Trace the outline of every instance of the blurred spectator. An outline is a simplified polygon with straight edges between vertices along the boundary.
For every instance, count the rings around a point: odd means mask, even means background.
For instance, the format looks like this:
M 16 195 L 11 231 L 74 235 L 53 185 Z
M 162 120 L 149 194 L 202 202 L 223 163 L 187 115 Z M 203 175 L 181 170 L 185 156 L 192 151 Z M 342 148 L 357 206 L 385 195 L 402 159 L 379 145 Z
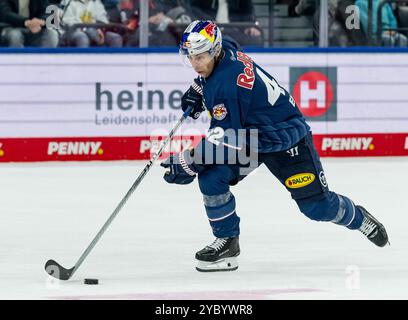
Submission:
M 398 26 L 401 28 L 405 28 L 400 32 L 402 33 L 406 36 L 408 36 L 408 0 L 407 2 L 401 3 L 399 3 L 396 11 L 396 15 L 398 22 Z
M 120 23 L 124 24 L 135 15 L 138 20 L 138 13 L 134 6 L 135 0 L 101 0 L 107 12 L 108 20 L 112 23 Z
M 337 0 L 337 6 L 333 16 L 340 24 L 344 30 L 348 38 L 348 45 L 353 46 L 359 46 L 367 44 L 367 39 L 365 33 L 359 28 L 354 28 L 347 27 L 349 16 L 350 18 L 350 13 L 347 9 L 350 5 L 355 5 L 355 0 Z M 331 43 L 335 42 L 334 37 L 335 39 L 335 31 L 333 27 L 329 35 L 332 40 Z
M 47 29 L 45 25 L 46 21 L 46 9 L 49 4 L 48 0 L 0 0 L 0 22 L 4 23 L 0 27 L 0 42 L 4 43 L 6 46 L 15 47 L 33 46 L 36 47 L 56 47 L 58 44 L 58 33 L 53 29 Z
M 383 7 L 381 12 L 382 34 L 382 45 L 387 46 L 407 46 L 408 40 L 406 36 L 394 30 L 386 30 L 389 29 L 394 29 L 398 28 L 398 23 L 391 6 L 388 2 Z M 368 23 L 368 4 L 367 0 L 356 0 L 356 6 L 358 6 L 360 11 L 360 22 L 364 31 L 367 35 Z M 372 25 L 373 23 L 372 32 L 372 39 L 370 39 L 373 43 L 377 43 L 377 16 L 380 0 L 373 0 L 372 15 Z
M 288 8 L 289 12 L 289 16 L 309 16 L 313 15 L 317 12 L 317 8 L 318 6 L 316 2 L 316 0 L 292 0 L 292 2 L 290 3 Z
M 181 32 L 176 28 L 180 24 L 184 26 L 192 21 L 190 16 L 185 7 L 184 1 L 178 0 L 148 0 L 149 12 L 149 46 L 173 46 L 178 45 L 181 37 Z M 139 29 L 137 29 L 130 37 L 127 46 L 139 46 Z M 140 8 L 140 2 L 137 2 L 135 10 L 138 12 Z
M 246 27 L 244 28 L 223 26 L 221 29 L 223 30 L 223 34 L 230 36 L 241 45 L 254 46 L 263 46 L 262 34 L 261 30 L 256 26 L 256 22 L 252 0 L 214 0 L 210 1 L 194 0 L 190 0 L 191 8 L 194 19 L 205 20 L 212 20 L 219 24 L 227 24 L 231 22 L 247 22 L 255 24 L 251 27 Z
M 316 46 L 319 45 L 319 16 L 320 14 L 319 5 L 316 0 L 293 0 L 289 5 L 288 9 L 288 13 L 289 17 L 297 17 L 302 16 L 306 17 L 310 19 L 310 23 L 314 30 L 314 43 Z M 331 2 L 334 0 L 328 0 Z
M 122 1 L 120 0 L 102 0 L 102 2 L 106 10 L 108 11 L 109 9 L 116 8 L 118 7 L 120 2 Z
M 62 25 L 70 27 L 63 33 L 63 43 L 69 46 L 82 47 L 98 46 L 121 47 L 123 46 L 123 40 L 120 34 L 110 31 L 105 31 L 99 28 L 87 27 L 76 28 L 75 24 L 88 24 L 101 23 L 108 24 L 109 22 L 105 8 L 101 1 L 102 0 L 73 0 L 69 3 L 67 0 L 65 10 L 62 21 Z
M 121 0 L 102 0 L 102 2 L 107 12 L 108 18 L 110 22 L 114 22 L 117 23 L 121 22 L 119 6 L 120 6 Z
M 328 0 L 328 30 L 329 46 L 333 46 L 344 47 L 352 45 L 361 45 L 365 43 L 365 36 L 359 29 L 346 29 L 346 22 L 347 17 L 346 6 L 354 4 L 355 0 Z M 320 5 L 320 1 L 312 0 L 292 0 L 292 2 L 289 6 L 289 16 L 293 17 L 300 16 L 311 17 L 311 23 L 314 27 L 315 45 L 319 45 L 319 35 Z

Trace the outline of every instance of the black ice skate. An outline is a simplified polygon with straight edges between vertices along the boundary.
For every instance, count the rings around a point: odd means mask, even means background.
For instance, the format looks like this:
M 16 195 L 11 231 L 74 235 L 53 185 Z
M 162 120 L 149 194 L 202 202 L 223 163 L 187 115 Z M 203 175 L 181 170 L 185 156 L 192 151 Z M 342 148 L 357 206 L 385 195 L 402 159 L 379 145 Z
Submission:
M 360 209 L 364 217 L 363 222 L 361 226 L 358 230 L 362 232 L 369 240 L 378 246 L 382 247 L 389 243 L 387 233 L 383 225 L 369 213 L 366 209 L 361 206 L 355 206 Z
M 197 252 L 195 257 L 197 262 L 196 269 L 201 272 L 220 271 L 232 271 L 238 269 L 238 264 L 237 257 L 240 253 L 239 242 L 239 237 L 235 237 L 231 238 L 216 238 L 212 244 Z

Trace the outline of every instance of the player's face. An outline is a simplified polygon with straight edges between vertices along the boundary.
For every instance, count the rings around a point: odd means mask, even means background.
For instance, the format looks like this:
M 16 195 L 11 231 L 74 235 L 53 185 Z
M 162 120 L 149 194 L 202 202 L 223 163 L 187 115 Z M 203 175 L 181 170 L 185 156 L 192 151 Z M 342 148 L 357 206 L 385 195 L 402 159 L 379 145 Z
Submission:
M 192 66 L 197 73 L 201 76 L 205 78 L 206 78 L 212 73 L 214 66 L 214 56 L 212 55 L 208 52 L 203 52 L 205 53 L 197 54 L 199 55 L 188 56 L 188 58 Z

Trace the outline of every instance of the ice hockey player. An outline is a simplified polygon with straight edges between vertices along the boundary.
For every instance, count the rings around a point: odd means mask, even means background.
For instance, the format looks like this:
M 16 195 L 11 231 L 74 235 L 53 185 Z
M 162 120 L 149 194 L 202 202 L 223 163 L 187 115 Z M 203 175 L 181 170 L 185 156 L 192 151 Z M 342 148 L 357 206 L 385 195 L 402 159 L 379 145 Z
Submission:
M 237 44 L 222 37 L 219 27 L 211 21 L 194 21 L 184 31 L 180 45 L 180 52 L 199 75 L 181 99 L 183 112 L 190 106 L 194 108 L 190 115 L 194 119 L 198 118 L 201 112 L 207 110 L 212 118 L 207 136 L 193 150 L 187 150 L 171 156 L 160 165 L 168 169 L 164 175 L 165 182 L 179 184 L 189 184 L 197 177 L 208 219 L 216 240 L 196 253 L 196 270 L 201 271 L 229 271 L 238 269 L 237 257 L 240 253 L 239 238 L 240 230 L 234 195 L 230 191 L 230 186 L 238 183 L 252 170 L 262 164 L 286 187 L 302 213 L 312 220 L 331 222 L 352 230 L 358 230 L 377 246 L 382 247 L 388 243 L 388 236 L 384 226 L 363 207 L 356 204 L 349 198 L 329 190 L 321 162 L 313 143 L 311 130 L 290 94 L 267 72 L 258 65 L 247 55 L 240 50 Z M 238 154 L 243 152 L 257 158 L 256 164 L 249 168 L 247 163 L 236 161 Z M 256 140 L 247 132 L 257 130 Z M 238 139 L 231 138 L 231 132 L 235 133 Z M 241 139 L 242 131 L 247 139 Z M 245 167 L 250 170 L 243 171 Z

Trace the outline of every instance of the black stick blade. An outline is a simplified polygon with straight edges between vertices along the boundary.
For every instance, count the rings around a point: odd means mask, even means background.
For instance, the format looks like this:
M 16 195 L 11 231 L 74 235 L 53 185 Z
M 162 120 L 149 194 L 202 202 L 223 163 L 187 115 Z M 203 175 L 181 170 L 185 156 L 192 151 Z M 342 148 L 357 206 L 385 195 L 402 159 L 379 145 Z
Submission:
M 66 269 L 56 262 L 57 261 L 52 260 L 48 260 L 45 265 L 45 269 L 47 273 L 55 278 L 62 280 L 67 280 L 71 277 L 74 270 L 74 267 L 70 269 Z

